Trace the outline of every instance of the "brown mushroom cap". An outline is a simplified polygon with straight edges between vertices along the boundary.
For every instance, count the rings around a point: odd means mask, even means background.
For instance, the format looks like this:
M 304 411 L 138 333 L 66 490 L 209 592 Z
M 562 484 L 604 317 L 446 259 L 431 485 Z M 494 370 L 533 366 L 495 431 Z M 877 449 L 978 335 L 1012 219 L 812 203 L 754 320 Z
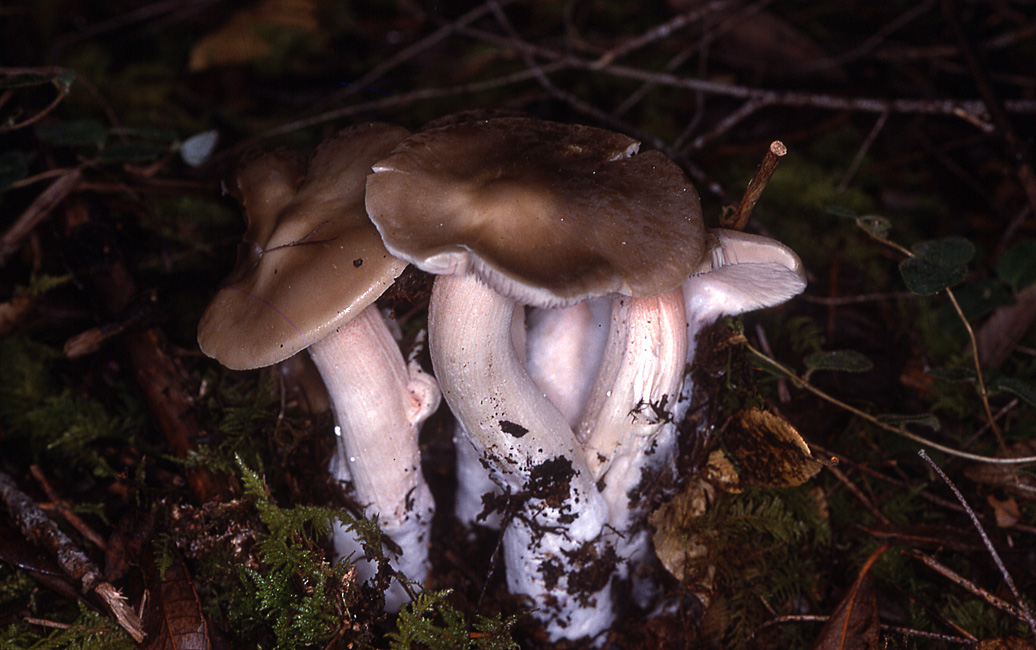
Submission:
M 364 209 L 365 179 L 373 163 L 383 157 L 410 133 L 403 128 L 382 124 L 370 124 L 347 128 L 320 145 L 312 156 L 302 180 L 303 169 L 291 156 L 281 153 L 262 155 L 248 161 L 236 173 L 232 192 L 244 205 L 248 222 L 235 267 L 205 311 L 199 324 L 198 339 L 202 351 L 232 369 L 251 369 L 276 363 L 309 346 L 352 318 L 376 300 L 407 265 L 387 252 Z
M 593 296 L 614 293 L 644 297 L 674 289 L 697 268 L 704 250 L 704 231 L 698 194 L 678 166 L 657 151 L 636 154 L 640 143 L 623 135 L 592 127 L 554 123 L 531 118 L 507 117 L 477 121 L 466 121 L 421 132 L 402 142 L 389 156 L 377 163 L 368 179 L 366 205 L 389 250 L 427 271 L 444 274 L 471 268 L 503 295 L 542 306 L 572 303 Z

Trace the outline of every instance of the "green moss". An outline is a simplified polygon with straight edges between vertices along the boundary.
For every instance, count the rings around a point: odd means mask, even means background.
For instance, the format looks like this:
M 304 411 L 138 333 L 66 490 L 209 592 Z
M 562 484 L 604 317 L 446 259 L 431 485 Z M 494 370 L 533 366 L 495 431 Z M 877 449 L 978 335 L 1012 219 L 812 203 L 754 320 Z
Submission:
M 61 355 L 49 347 L 22 338 L 8 338 L 0 342 L 0 367 L 5 369 L 0 375 L 0 422 L 12 440 L 25 444 L 36 463 L 45 461 L 57 468 L 74 468 L 84 474 L 100 478 L 112 478 L 115 473 L 95 444 L 107 438 L 126 440 L 143 427 L 139 411 L 130 405 L 133 400 L 118 404 L 119 413 L 112 413 L 107 405 L 69 388 L 60 389 L 55 366 Z
M 347 620 L 351 583 L 346 577 L 351 567 L 343 560 L 332 566 L 326 561 L 317 541 L 328 537 L 336 518 L 352 523 L 347 515 L 329 509 L 310 506 L 279 507 L 270 499 L 265 483 L 256 472 L 239 463 L 240 473 L 246 496 L 253 500 L 264 528 L 259 543 L 259 556 L 263 565 L 260 570 L 243 567 L 240 571 L 240 592 L 230 601 L 227 616 L 230 626 L 243 639 L 270 639 L 262 646 L 275 650 L 293 650 L 300 647 L 325 645 L 335 634 L 342 620 Z
M 814 599 L 820 577 L 818 564 L 823 561 L 815 550 L 829 543 L 831 534 L 827 522 L 818 510 L 816 501 L 806 487 L 778 490 L 751 490 L 741 494 L 724 494 L 703 519 L 700 530 L 708 531 L 705 539 L 716 570 L 716 599 L 708 609 L 709 625 L 715 629 L 713 640 L 725 648 L 745 648 L 759 625 L 772 616 L 772 611 L 789 612 Z
M 50 631 L 18 625 L 13 625 L 0 632 L 0 646 L 6 650 L 131 650 L 137 646 L 131 637 L 104 615 L 91 611 L 80 605 L 78 618 L 68 623 L 68 628 Z
M 438 592 L 424 592 L 402 610 L 397 620 L 398 630 L 388 634 L 390 650 L 408 650 L 417 647 L 433 650 L 517 650 L 518 646 L 511 637 L 511 631 L 517 619 L 517 615 L 504 620 L 498 616 L 490 618 L 478 615 L 473 626 L 469 626 L 465 616 L 448 603 L 449 590 Z

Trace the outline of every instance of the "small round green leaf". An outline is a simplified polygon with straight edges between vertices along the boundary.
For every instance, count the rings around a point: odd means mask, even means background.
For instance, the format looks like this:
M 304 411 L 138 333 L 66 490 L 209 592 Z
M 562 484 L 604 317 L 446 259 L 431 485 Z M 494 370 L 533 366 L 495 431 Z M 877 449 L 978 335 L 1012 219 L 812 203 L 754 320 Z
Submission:
M 887 218 L 875 215 L 866 215 L 855 218 L 856 225 L 872 236 L 883 240 L 891 229 L 891 223 Z
M 3 191 L 10 187 L 13 183 L 26 177 L 29 173 L 30 166 L 35 156 L 32 152 L 28 152 L 16 150 L 0 151 L 0 191 Z
M 975 254 L 974 244 L 967 240 L 956 236 L 942 239 L 919 242 L 912 247 L 914 256 L 903 261 L 899 267 L 905 283 L 909 290 L 918 295 L 931 295 L 960 283 L 965 278 L 967 271 L 967 264 Z
M 146 163 L 154 160 L 165 151 L 167 147 L 145 142 L 118 142 L 104 149 L 99 156 L 101 163 Z
M 1001 279 L 1011 285 L 1014 290 L 1019 291 L 1036 283 L 1036 240 L 1026 240 L 1016 244 L 1005 251 L 996 264 L 996 272 Z
M 815 353 L 808 356 L 804 360 L 805 366 L 812 371 L 819 370 L 827 370 L 847 372 L 864 372 L 873 369 L 873 363 L 864 354 L 851 350 L 836 350 Z
M 993 392 L 1007 392 L 1013 394 L 1032 406 L 1036 406 L 1036 387 L 1029 383 L 1017 378 L 1011 377 L 999 377 L 990 388 Z
M 39 126 L 36 130 L 37 136 L 43 141 L 54 145 L 76 147 L 94 146 L 99 147 L 105 143 L 107 136 L 107 129 L 100 123 L 94 120 L 78 120 L 74 121 L 56 122 Z

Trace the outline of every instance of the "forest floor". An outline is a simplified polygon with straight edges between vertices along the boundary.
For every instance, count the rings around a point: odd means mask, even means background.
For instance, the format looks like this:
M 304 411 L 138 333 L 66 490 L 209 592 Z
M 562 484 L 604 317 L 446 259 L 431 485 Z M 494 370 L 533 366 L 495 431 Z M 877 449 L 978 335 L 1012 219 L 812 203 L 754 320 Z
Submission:
M 521 0 L 437 4 L 418 0 L 170 0 L 151 2 L 37 0 L 0 7 L 0 497 L 0 646 L 7 648 L 581 648 L 587 641 L 549 643 L 525 604 L 507 594 L 494 531 L 468 538 L 446 508 L 454 491 L 451 417 L 444 404 L 421 431 L 422 465 L 440 507 L 432 547 L 433 570 L 420 599 L 397 617 L 382 613 L 378 581 L 364 585 L 328 551 L 327 525 L 357 510 L 328 477 L 333 421 L 304 373 L 287 367 L 231 372 L 199 352 L 198 319 L 233 263 L 243 226 L 240 207 L 222 188 L 237 161 L 250 150 L 288 147 L 304 153 L 341 128 L 364 121 L 394 122 L 411 130 L 462 110 L 501 111 L 619 131 L 676 161 L 701 194 L 706 227 L 725 226 L 773 141 L 787 147 L 744 229 L 780 240 L 800 255 L 808 277 L 806 292 L 783 305 L 719 323 L 700 340 L 695 370 L 708 405 L 682 422 L 680 476 L 652 513 L 662 596 L 650 612 L 623 601 L 622 616 L 596 643 L 605 648 L 1036 648 L 1036 335 L 1036 16 L 1027 2 L 938 0 L 842 3 L 675 0 L 648 2 Z M 425 325 L 431 278 L 411 268 L 380 302 L 395 314 L 409 350 Z M 30 511 L 47 515 L 25 526 Z

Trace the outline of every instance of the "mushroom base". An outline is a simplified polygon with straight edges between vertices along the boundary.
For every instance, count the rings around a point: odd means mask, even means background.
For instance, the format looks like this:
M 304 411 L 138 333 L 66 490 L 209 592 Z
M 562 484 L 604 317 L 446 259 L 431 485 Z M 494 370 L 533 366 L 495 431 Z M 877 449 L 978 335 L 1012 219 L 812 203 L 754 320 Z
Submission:
M 543 620 L 553 638 L 574 638 L 597 633 L 610 626 L 612 618 L 609 586 L 612 574 L 589 583 L 571 579 L 587 566 L 601 567 L 601 562 L 581 563 L 581 559 L 611 557 L 602 533 L 609 509 L 598 491 L 582 451 L 564 417 L 530 378 L 519 358 L 512 336 L 515 304 L 472 276 L 439 276 L 434 284 L 429 313 L 429 338 L 432 360 L 446 400 L 476 450 L 488 464 L 491 477 L 513 500 L 516 510 L 503 535 L 504 559 L 511 591 L 529 596 L 544 615 Z

